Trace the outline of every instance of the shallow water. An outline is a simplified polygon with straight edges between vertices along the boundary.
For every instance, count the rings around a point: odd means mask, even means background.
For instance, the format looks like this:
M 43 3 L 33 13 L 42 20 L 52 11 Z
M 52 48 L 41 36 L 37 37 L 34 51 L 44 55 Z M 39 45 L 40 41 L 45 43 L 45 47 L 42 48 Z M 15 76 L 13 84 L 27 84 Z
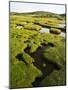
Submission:
M 65 24 L 63 22 L 62 24 L 58 24 L 59 27 L 64 28 L 65 26 Z
M 16 26 L 16 28 L 20 28 L 19 29 L 24 27 L 22 26 Z
M 50 29 L 48 28 L 42 28 L 40 31 L 40 33 L 44 33 L 45 32 L 50 33 Z M 64 37 L 65 37 L 65 33 L 63 32 L 62 32 L 58 35 Z
M 40 33 L 44 33 L 45 32 L 50 33 L 49 30 L 51 29 L 47 28 L 42 28 L 40 31 Z
M 61 36 L 65 37 L 65 33 L 63 32 L 61 32 L 60 35 Z

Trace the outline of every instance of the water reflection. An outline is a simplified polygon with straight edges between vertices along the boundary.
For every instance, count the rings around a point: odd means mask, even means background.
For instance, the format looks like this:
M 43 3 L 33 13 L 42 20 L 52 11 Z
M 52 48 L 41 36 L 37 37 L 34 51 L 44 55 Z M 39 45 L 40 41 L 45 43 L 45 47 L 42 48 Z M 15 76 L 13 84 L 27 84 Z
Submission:
M 61 32 L 60 35 L 61 36 L 65 37 L 65 33 L 63 32 Z
M 19 28 L 23 28 L 23 26 L 16 26 L 16 28 L 21 29 Z
M 40 31 L 40 33 L 44 33 L 45 32 L 49 33 L 49 29 L 47 28 L 42 28 Z
M 58 24 L 59 27 L 64 28 L 65 26 L 65 24 L 63 22 L 62 24 Z

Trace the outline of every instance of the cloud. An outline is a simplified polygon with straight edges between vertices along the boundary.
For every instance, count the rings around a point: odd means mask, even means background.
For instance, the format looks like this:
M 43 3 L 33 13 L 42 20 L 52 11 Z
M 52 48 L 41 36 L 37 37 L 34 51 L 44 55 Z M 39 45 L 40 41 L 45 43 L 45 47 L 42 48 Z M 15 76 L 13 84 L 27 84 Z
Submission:
M 10 2 L 10 12 L 27 12 L 40 11 L 46 11 L 60 14 L 63 13 L 65 13 L 65 5 L 61 5 L 53 4 L 43 4 L 31 3 L 17 2 Z

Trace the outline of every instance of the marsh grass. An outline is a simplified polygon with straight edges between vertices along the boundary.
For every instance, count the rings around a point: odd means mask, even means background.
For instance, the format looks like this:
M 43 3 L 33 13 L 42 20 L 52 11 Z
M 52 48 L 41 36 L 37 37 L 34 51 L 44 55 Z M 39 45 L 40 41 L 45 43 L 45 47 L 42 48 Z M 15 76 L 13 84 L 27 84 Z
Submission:
M 55 34 L 49 33 L 39 33 L 39 31 L 43 26 L 46 27 L 50 27 L 48 28 L 55 27 L 59 27 L 57 26 L 60 22 L 61 24 L 64 20 L 59 17 L 55 16 L 51 17 L 48 16 L 48 17 L 41 16 L 37 18 L 37 15 L 29 14 L 21 14 L 23 15 L 15 14 L 11 14 L 10 17 L 10 88 L 33 87 L 37 84 L 38 87 L 38 83 L 41 87 L 39 80 L 40 82 L 40 76 L 41 78 L 42 86 L 46 86 L 50 85 L 50 82 L 55 85 L 65 85 L 65 75 L 62 73 L 65 73 L 65 69 L 63 72 L 62 69 L 62 68 L 65 63 L 65 51 L 64 53 L 65 48 L 64 43 L 65 45 L 65 39 L 62 37 Z M 46 73 L 47 71 L 51 72 L 50 69 L 51 70 L 49 66 L 50 65 L 53 67 L 53 64 L 57 64 L 56 65 L 60 67 L 61 67 L 61 73 L 64 75 L 61 75 L 59 71 L 54 71 L 53 73 Z M 52 64 L 49 64 L 45 63 L 46 59 L 45 59 L 46 57 L 49 63 L 54 63 Z M 22 28 L 17 28 L 16 29 L 17 25 L 20 25 L 24 27 Z M 60 78 L 60 80 L 58 82 L 55 78 L 59 76 Z M 39 51 L 37 50 L 43 50 L 41 54 L 42 55 L 39 55 Z M 47 74 L 46 75 L 50 74 L 48 77 L 42 77 L 45 76 L 45 73 Z M 37 83 L 36 79 L 39 78 Z M 28 52 L 26 52 L 26 48 L 27 50 Z M 40 63 L 40 65 L 36 65 Z M 47 66 L 47 70 L 45 69 Z M 44 58 L 43 60 L 42 57 L 44 57 Z M 47 83 L 45 82 L 48 81 Z M 51 82 L 53 81 L 54 83 Z M 54 84 L 57 83 L 59 84 Z M 29 49 L 27 49 L 28 47 Z M 40 66 L 41 65 L 43 66 Z

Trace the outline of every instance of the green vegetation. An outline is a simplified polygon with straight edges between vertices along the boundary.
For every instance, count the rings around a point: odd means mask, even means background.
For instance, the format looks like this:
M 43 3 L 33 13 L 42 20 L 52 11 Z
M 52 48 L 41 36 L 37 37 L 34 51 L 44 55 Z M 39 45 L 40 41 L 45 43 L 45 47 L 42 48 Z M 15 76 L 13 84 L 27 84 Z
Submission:
M 61 68 L 63 69 L 56 71 L 58 70 L 54 70 L 51 74 L 44 78 L 44 79 L 41 83 L 42 86 L 61 86 L 66 84 L 66 77 L 65 72 L 65 68 Z
M 65 63 L 65 51 L 63 50 L 65 50 L 63 45 L 61 46 L 55 47 L 51 47 L 44 51 L 43 56 L 44 54 L 45 59 L 52 63 L 57 65 L 58 67 L 62 67 Z
M 41 26 L 33 24 L 34 23 L 27 23 L 29 24 L 23 26 L 25 27 L 23 28 L 31 30 L 36 30 L 37 31 L 41 29 Z
M 10 71 L 10 78 L 11 76 L 10 81 L 10 88 L 15 88 L 28 87 L 32 87 L 32 84 L 31 84 L 35 79 L 36 77 L 41 76 L 41 71 L 38 70 L 33 64 L 27 65 L 23 62 L 21 61 L 18 62 L 14 64 L 11 64 L 10 68 L 11 66 Z
M 35 61 L 34 60 L 31 56 L 24 52 L 23 53 L 23 58 L 27 64 L 33 64 L 31 63 Z
M 59 85 L 65 85 L 65 77 L 64 72 L 65 74 L 65 70 L 64 66 L 66 61 L 65 60 L 65 38 L 61 36 L 57 35 L 58 34 L 60 33 L 60 30 L 58 30 L 59 26 L 58 24 L 64 23 L 65 19 L 61 17 L 63 16 L 57 14 L 46 12 L 35 12 L 31 13 L 10 13 L 10 88 L 30 87 L 34 87 L 33 84 L 35 81 L 36 83 L 36 78 L 42 77 L 45 76 L 44 79 L 42 79 L 42 86 Z M 59 69 L 61 70 L 57 70 L 57 68 L 54 68 L 54 71 L 49 74 L 48 76 L 43 75 L 43 70 L 46 72 L 46 69 L 47 65 L 46 61 L 47 61 L 53 65 L 57 64 L 56 65 L 61 68 Z M 36 53 L 39 48 L 40 55 L 42 55 L 42 62 L 40 62 L 40 59 L 38 63 L 41 63 L 42 63 L 42 64 L 42 68 L 41 66 L 42 69 L 40 69 L 33 63 L 36 63 L 36 58 L 32 58 L 34 57 L 31 55 Z M 39 31 L 44 27 L 46 27 L 51 28 L 51 30 L 56 34 L 50 33 L 39 33 Z M 22 26 L 21 28 L 17 28 L 17 26 Z M 36 56 L 39 57 L 38 52 Z M 43 57 L 45 59 L 43 60 Z M 46 63 L 43 63 L 43 61 Z M 41 51 L 42 49 L 42 53 Z M 58 29 L 55 29 L 56 28 Z

